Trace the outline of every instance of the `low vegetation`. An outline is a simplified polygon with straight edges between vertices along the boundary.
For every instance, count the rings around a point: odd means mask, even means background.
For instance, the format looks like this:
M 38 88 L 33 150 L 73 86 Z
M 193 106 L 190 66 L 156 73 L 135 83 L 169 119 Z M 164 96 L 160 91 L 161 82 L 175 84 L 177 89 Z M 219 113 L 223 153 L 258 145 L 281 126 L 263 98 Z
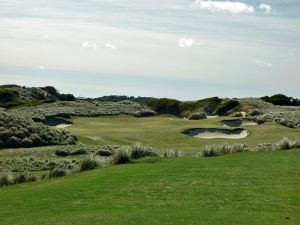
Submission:
M 109 102 L 91 101 L 77 100 L 79 101 L 65 102 L 56 102 L 48 104 L 44 104 L 33 107 L 27 107 L 14 109 L 9 111 L 10 114 L 21 117 L 24 117 L 24 115 L 29 118 L 32 118 L 36 121 L 46 121 L 47 118 L 56 118 L 54 117 L 63 118 L 70 118 L 71 116 L 92 117 L 107 115 L 123 115 L 121 114 L 136 116 L 136 117 L 151 116 L 156 115 L 156 113 L 146 106 L 135 102 L 126 101 L 118 102 Z
M 0 148 L 9 148 L 28 147 L 32 147 L 50 145 L 66 145 L 75 144 L 76 137 L 63 130 L 52 129 L 49 127 L 39 123 L 34 123 L 32 120 L 13 116 L 4 112 L 0 112 Z
M 136 162 L 140 159 L 147 157 L 153 157 L 176 158 L 185 156 L 183 152 L 175 149 L 168 150 L 161 152 L 153 150 L 153 148 L 138 143 L 130 146 L 86 146 L 82 145 L 78 146 L 65 146 L 69 150 L 61 151 L 55 151 L 56 158 L 57 157 L 65 159 L 61 161 L 57 159 L 43 161 L 39 161 L 34 158 L 28 160 L 28 164 L 36 166 L 34 167 L 29 167 L 22 170 L 15 169 L 2 171 L 0 177 L 0 186 L 5 186 L 51 178 L 60 177 L 77 172 L 91 170 L 112 165 L 125 164 Z M 207 145 L 199 152 L 200 156 L 207 157 L 211 157 L 240 152 L 274 151 L 276 151 L 300 148 L 300 139 L 293 140 L 285 138 L 274 144 L 266 143 L 252 145 L 244 144 L 222 145 Z M 21 161 L 24 162 L 28 159 L 23 159 L 18 160 L 14 159 L 13 164 L 14 167 L 18 166 Z M 39 171 L 43 172 L 40 177 L 32 174 L 35 171 Z M 99 151 L 104 152 L 110 152 L 110 155 L 100 156 Z M 13 173 L 9 171 L 16 171 Z M 63 154 L 60 152 L 66 152 Z
M 59 149 L 55 151 L 51 151 L 43 153 L 37 153 L 31 152 L 30 156 L 21 156 L 21 154 L 14 154 L 17 156 L 0 160 L 0 170 L 1 174 L 0 179 L 0 186 L 5 186 L 50 178 L 61 177 L 70 174 L 82 171 L 86 171 L 115 164 L 125 164 L 135 162 L 141 158 L 158 156 L 160 155 L 150 147 L 139 144 L 135 144 L 130 146 L 112 146 L 108 145 L 104 146 L 90 145 L 76 145 L 72 146 L 54 147 Z M 33 172 L 37 172 L 41 175 L 32 176 Z
M 293 140 L 286 138 L 281 139 L 279 142 L 274 144 L 266 143 L 258 144 L 253 146 L 245 144 L 223 145 L 209 145 L 205 146 L 203 150 L 200 151 L 200 155 L 204 157 L 211 157 L 234 153 L 239 152 L 260 151 L 270 151 L 289 150 L 299 148 L 300 148 L 300 139 Z
M 267 102 L 271 103 L 275 105 L 288 106 L 300 106 L 300 99 L 298 99 L 281 94 L 276 94 L 272 96 L 265 96 L 261 98 L 263 100 Z
M 53 102 L 58 101 L 76 101 L 75 97 L 71 94 L 60 94 L 55 88 L 51 86 L 41 87 L 34 87 L 30 88 L 26 87 L 22 87 L 17 85 L 2 85 L 0 88 L 0 107 L 7 108 L 19 106 L 30 106 Z
M 231 110 L 237 109 L 240 104 L 239 101 L 235 100 L 226 100 L 228 101 L 224 101 L 219 105 L 217 107 L 214 111 L 214 114 L 221 115 L 221 116 L 225 116 L 230 114 L 234 111 Z

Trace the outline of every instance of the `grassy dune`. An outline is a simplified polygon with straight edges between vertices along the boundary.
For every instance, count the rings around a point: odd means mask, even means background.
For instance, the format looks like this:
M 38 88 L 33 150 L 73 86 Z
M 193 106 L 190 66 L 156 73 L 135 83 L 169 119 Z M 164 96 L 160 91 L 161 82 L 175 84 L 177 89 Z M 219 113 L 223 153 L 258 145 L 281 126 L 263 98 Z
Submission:
M 9 187 L 0 189 L 0 216 L 2 225 L 17 224 L 31 225 L 64 224 L 94 224 L 113 225 L 168 224 L 213 224 L 299 224 L 300 218 L 300 177 L 300 149 L 291 151 L 244 153 L 240 153 L 213 158 L 194 158 L 160 159 L 153 163 L 153 159 L 141 163 L 111 167 L 78 174 L 67 177 Z
M 72 119 L 74 125 L 68 129 L 71 133 L 76 135 L 79 139 L 79 141 L 88 144 L 92 143 L 103 144 L 131 144 L 137 142 L 152 146 L 160 150 L 172 149 L 178 149 L 190 153 L 199 152 L 204 145 L 211 144 L 216 144 L 229 143 L 227 144 L 240 143 L 255 144 L 268 142 L 273 143 L 277 142 L 284 137 L 299 138 L 300 134 L 300 130 L 290 128 L 274 123 L 269 122 L 258 126 L 242 126 L 251 133 L 247 138 L 238 140 L 218 139 L 210 140 L 206 140 L 189 137 L 182 134 L 181 131 L 188 128 L 211 127 L 222 127 L 221 120 L 226 119 L 230 117 L 222 117 L 211 119 L 195 121 L 189 120 L 185 120 L 170 116 L 162 116 L 139 118 L 128 116 L 104 116 L 100 117 L 77 117 Z

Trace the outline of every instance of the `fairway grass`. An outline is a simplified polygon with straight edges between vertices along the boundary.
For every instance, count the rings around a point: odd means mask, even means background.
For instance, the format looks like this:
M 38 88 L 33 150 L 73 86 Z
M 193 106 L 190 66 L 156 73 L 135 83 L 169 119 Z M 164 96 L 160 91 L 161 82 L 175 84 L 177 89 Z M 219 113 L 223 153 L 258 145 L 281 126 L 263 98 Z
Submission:
M 103 116 L 99 117 L 76 117 L 72 119 L 74 125 L 66 129 L 79 138 L 79 142 L 87 144 L 92 144 L 129 145 L 137 142 L 154 147 L 155 149 L 163 151 L 169 149 L 174 149 L 181 150 L 186 153 L 191 155 L 200 151 L 205 145 L 212 144 L 229 144 L 244 143 L 249 144 L 266 143 L 275 143 L 279 141 L 284 137 L 288 137 L 292 139 L 300 137 L 300 129 L 292 129 L 276 123 L 268 122 L 261 125 L 253 126 L 240 126 L 249 132 L 249 135 L 245 138 L 238 140 L 221 139 L 205 140 L 187 136 L 181 133 L 185 130 L 193 128 L 224 128 L 220 121 L 231 117 L 221 117 L 196 121 L 194 120 L 186 120 L 171 116 L 157 116 L 153 117 L 139 118 L 128 116 Z
M 174 224 L 178 225 L 197 224 L 209 225 L 224 224 L 268 224 L 272 225 L 281 224 L 299 224 L 300 220 L 300 149 L 291 151 L 239 153 L 211 158 L 185 158 L 167 159 L 157 158 L 134 164 L 115 166 L 72 175 L 61 178 L 13 186 L 0 189 L 0 225 L 17 225 L 61 225 L 66 224 L 81 225 L 90 224 L 113 225 L 160 225 Z

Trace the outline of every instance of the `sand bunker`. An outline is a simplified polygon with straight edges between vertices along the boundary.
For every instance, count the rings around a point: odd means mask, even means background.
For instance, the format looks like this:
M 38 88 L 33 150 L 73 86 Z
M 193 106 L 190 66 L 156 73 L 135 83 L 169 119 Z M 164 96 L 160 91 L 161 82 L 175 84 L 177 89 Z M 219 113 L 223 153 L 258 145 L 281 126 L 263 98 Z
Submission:
M 185 135 L 198 138 L 209 139 L 221 138 L 226 139 L 241 139 L 247 137 L 248 133 L 249 132 L 244 129 L 240 128 L 232 129 L 233 130 L 229 129 L 211 128 L 193 128 L 195 129 L 190 129 L 183 132 Z
M 219 115 L 217 115 L 211 116 L 207 115 L 207 119 L 211 119 L 219 117 Z
M 49 116 L 42 120 L 35 119 L 34 121 L 36 122 L 40 122 L 48 126 L 54 127 L 59 129 L 64 128 L 66 128 L 72 126 L 73 124 L 72 122 L 64 119 L 64 118 Z
M 247 126 L 252 125 L 258 125 L 258 123 L 250 119 L 246 119 L 244 118 L 242 119 L 238 119 L 226 120 L 222 120 L 221 122 L 224 126 L 231 127 L 237 127 L 245 125 Z
M 56 125 L 55 128 L 59 129 L 66 128 L 72 126 L 72 124 L 58 124 L 60 125 Z

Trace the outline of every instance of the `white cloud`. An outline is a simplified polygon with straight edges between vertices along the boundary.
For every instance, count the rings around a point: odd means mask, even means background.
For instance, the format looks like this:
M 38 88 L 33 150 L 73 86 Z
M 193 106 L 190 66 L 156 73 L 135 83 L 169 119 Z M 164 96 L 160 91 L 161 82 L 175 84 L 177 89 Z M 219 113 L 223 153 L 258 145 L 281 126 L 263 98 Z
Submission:
M 109 43 L 106 43 L 105 46 L 107 48 L 109 48 L 113 50 L 117 50 L 117 48 L 113 45 Z
M 195 43 L 196 42 L 192 39 L 185 38 L 181 38 L 178 42 L 179 47 L 186 48 L 192 47 Z
M 263 61 L 258 59 L 257 61 L 256 59 L 255 63 L 257 64 L 257 66 L 266 68 L 270 68 L 274 65 L 270 62 Z
M 39 66 L 38 69 L 43 70 L 47 69 L 46 68 L 45 66 Z
M 235 14 L 250 13 L 254 13 L 255 11 L 254 7 L 241 2 L 234 2 L 228 1 L 224 2 L 220 1 L 208 1 L 196 0 L 195 2 L 196 6 L 203 10 L 207 10 L 214 13 L 217 12 L 222 12 Z
M 43 35 L 44 40 L 45 39 L 48 39 L 50 37 L 47 35 Z
M 263 3 L 262 2 L 259 6 L 259 9 L 263 11 L 267 14 L 271 13 L 272 11 L 272 7 L 270 5 Z
M 82 43 L 82 47 L 86 49 L 91 49 L 96 50 L 97 48 L 97 44 L 94 42 L 93 42 L 86 41 Z

